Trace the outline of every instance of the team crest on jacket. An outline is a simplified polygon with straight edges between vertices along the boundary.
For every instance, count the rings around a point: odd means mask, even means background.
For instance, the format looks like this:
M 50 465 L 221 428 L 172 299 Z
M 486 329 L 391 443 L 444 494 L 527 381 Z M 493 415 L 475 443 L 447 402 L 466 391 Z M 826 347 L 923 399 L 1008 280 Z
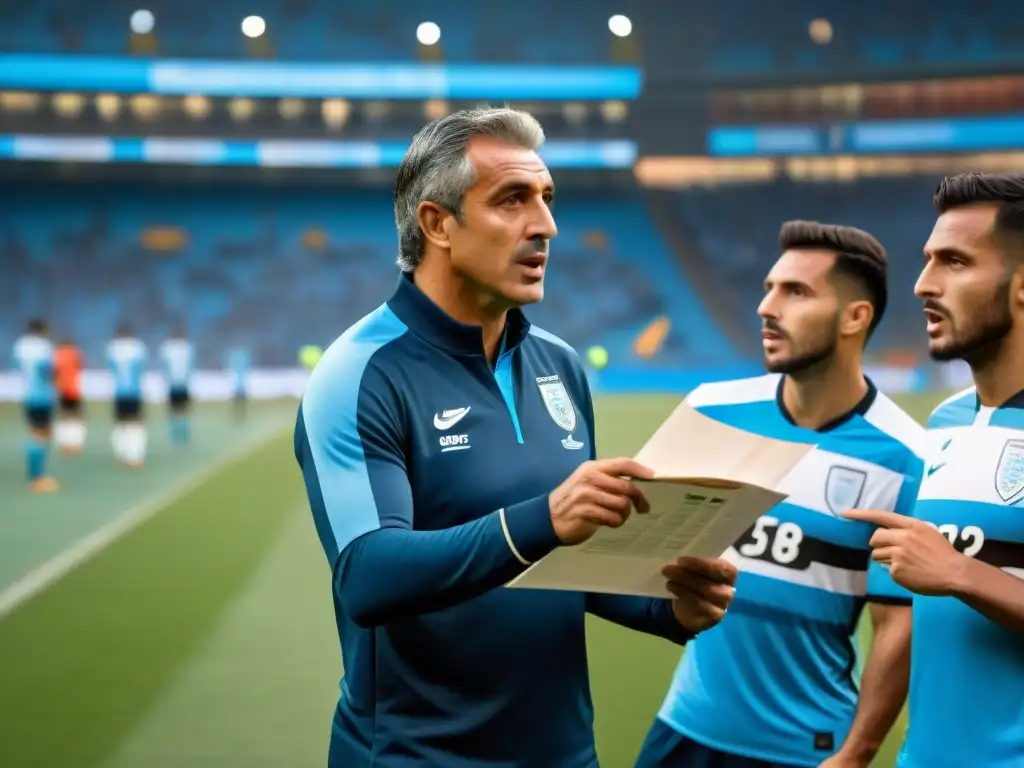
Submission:
M 1000 498 L 1007 503 L 1014 503 L 1019 500 L 1021 493 L 1024 489 L 1024 440 L 1008 440 L 1002 450 L 995 474 L 995 487 Z
M 539 389 L 546 408 L 555 423 L 561 428 L 571 433 L 575 430 L 577 423 L 577 416 L 572 402 L 564 385 L 556 376 L 538 378 Z
M 842 466 L 832 466 L 829 470 L 826 478 L 825 491 L 825 500 L 830 511 L 837 517 L 847 510 L 855 508 L 859 505 L 867 478 L 867 473 L 863 470 Z

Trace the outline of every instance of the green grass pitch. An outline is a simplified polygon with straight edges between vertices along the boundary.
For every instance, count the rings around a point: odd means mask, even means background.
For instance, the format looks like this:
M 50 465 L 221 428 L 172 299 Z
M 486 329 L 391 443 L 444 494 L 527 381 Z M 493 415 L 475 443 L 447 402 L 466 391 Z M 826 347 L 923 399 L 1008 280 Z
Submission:
M 92 413 L 93 431 L 86 455 L 53 462 L 65 489 L 51 497 L 34 497 L 21 490 L 21 424 L 14 408 L 0 411 L 0 590 L 121 512 L 203 471 L 203 480 L 158 504 L 161 510 L 0 620 L 0 765 L 18 768 L 61 766 L 133 768 L 255 766 L 323 766 L 340 669 L 326 562 L 318 545 L 291 450 L 290 431 L 294 402 L 255 406 L 246 426 L 234 424 L 225 408 L 204 407 L 196 418 L 194 446 L 177 452 L 166 441 L 161 416 L 153 415 L 151 465 L 136 474 L 112 466 L 106 435 L 106 413 Z M 670 644 L 591 619 L 588 629 L 598 748 L 603 768 L 629 768 L 666 689 L 679 652 Z M 602 455 L 633 453 L 679 398 L 646 396 L 598 398 L 598 442 Z M 894 730 L 875 766 L 892 767 L 903 729 L 902 721 Z M 901 402 L 922 420 L 939 396 L 903 398 Z M 240 460 L 218 465 L 227 450 L 249 450 Z

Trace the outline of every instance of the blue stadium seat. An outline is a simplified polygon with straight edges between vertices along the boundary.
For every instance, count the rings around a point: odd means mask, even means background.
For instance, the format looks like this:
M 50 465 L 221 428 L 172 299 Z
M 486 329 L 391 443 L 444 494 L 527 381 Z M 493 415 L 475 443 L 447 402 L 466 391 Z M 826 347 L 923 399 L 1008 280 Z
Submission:
M 687 4 L 684 12 L 670 4 L 637 15 L 650 65 L 666 74 L 670 71 L 686 78 L 697 74 L 730 77 L 755 77 L 784 75 L 808 77 L 868 75 L 881 72 L 925 72 L 936 67 L 965 71 L 1024 63 L 1024 6 L 992 0 L 981 0 L 967 4 L 946 0 L 862 0 L 857 3 L 823 3 L 818 0 L 713 0 Z M 817 18 L 830 21 L 832 38 L 824 46 L 811 39 L 808 25 Z
M 299 346 L 310 343 L 324 345 L 390 294 L 396 279 L 396 242 L 390 196 L 384 191 L 363 194 L 251 189 L 138 189 L 110 185 L 102 188 L 28 188 L 6 195 L 0 214 L 0 272 L 19 275 L 18 281 L 0 281 L 0 348 L 9 347 L 29 316 L 47 314 L 58 335 L 72 331 L 89 359 L 98 364 L 104 343 L 120 320 L 130 321 L 144 340 L 156 345 L 178 321 L 185 320 L 196 343 L 200 365 L 222 367 L 225 348 L 239 344 L 249 348 L 257 365 L 294 365 Z M 553 245 L 546 300 L 528 312 L 531 319 L 581 349 L 602 343 L 616 363 L 646 363 L 632 355 L 633 339 L 655 318 L 665 314 L 673 325 L 662 354 L 648 365 L 706 364 L 736 359 L 729 342 L 710 321 L 639 199 L 623 196 L 565 194 L 555 209 L 560 232 Z M 153 252 L 142 245 L 143 233 L 153 227 L 178 227 L 188 239 L 177 253 Z
M 930 199 L 938 180 L 932 176 L 891 179 L 876 179 L 845 183 L 799 183 L 784 181 L 762 184 L 690 190 L 676 194 L 680 219 L 693 231 L 701 253 L 691 254 L 715 274 L 723 295 L 729 296 L 742 315 L 751 335 L 758 333 L 761 325 L 755 311 L 763 293 L 762 285 L 765 274 L 779 254 L 778 235 L 781 222 L 790 219 L 806 219 L 857 226 L 872 232 L 887 248 L 890 266 L 890 300 L 886 315 L 870 346 L 873 351 L 895 348 L 921 349 L 925 337 L 920 303 L 913 295 L 913 287 L 923 265 L 922 250 L 936 218 Z

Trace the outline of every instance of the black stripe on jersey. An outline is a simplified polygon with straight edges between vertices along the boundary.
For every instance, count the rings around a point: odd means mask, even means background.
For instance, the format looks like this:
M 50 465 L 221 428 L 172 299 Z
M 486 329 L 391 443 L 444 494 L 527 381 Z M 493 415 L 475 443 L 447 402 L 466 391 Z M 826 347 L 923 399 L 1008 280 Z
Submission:
M 869 554 L 865 549 L 855 548 L 839 545 L 817 538 L 805 536 L 800 545 L 800 555 L 792 567 L 806 568 L 815 562 L 830 566 L 853 571 L 866 571 L 868 566 Z
M 883 605 L 902 606 L 908 606 L 912 605 L 912 598 L 902 597 L 897 597 L 886 595 L 878 595 L 869 593 L 866 597 L 867 602 Z
M 775 557 L 773 553 L 775 548 L 769 545 L 763 548 L 763 552 L 753 556 L 744 553 L 744 547 L 749 552 L 752 547 L 745 547 L 748 543 L 752 545 L 756 543 L 753 533 L 754 525 L 733 546 L 740 554 L 750 559 L 759 560 L 794 570 L 807 570 L 814 562 L 851 571 L 867 571 L 869 556 L 867 549 L 848 547 L 805 535 L 799 542 L 795 558 L 782 560 Z
M 1024 543 L 986 539 L 981 549 L 974 557 L 980 561 L 999 568 L 1011 567 L 1024 569 Z

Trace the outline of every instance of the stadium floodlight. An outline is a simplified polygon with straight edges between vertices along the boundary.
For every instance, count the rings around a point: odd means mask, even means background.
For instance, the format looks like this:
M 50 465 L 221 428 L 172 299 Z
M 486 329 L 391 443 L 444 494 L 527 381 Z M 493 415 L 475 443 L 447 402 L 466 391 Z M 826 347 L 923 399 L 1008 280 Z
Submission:
M 278 110 L 281 117 L 287 120 L 296 120 L 302 117 L 305 110 L 306 104 L 302 99 L 294 98 L 283 98 L 278 103 Z
M 608 26 L 611 33 L 619 37 L 626 37 L 631 34 L 632 28 L 631 20 L 625 15 L 617 14 L 610 17 L 608 21 Z
M 59 116 L 67 118 L 77 117 L 83 110 L 86 102 L 85 98 L 82 94 L 73 92 L 56 93 L 52 98 L 52 103 L 54 110 Z
M 243 122 L 249 120 L 253 115 L 256 109 L 255 102 L 251 99 L 243 97 L 238 97 L 228 101 L 227 106 L 230 116 L 237 122 Z
M 107 121 L 111 121 L 117 118 L 121 111 L 122 107 L 122 100 L 117 94 L 111 93 L 100 93 L 95 98 L 95 107 L 101 118 Z
M 427 21 L 418 25 L 416 32 L 416 37 L 420 44 L 427 46 L 435 45 L 440 39 L 441 35 L 440 27 L 436 23 Z
M 38 110 L 42 102 L 42 98 L 39 93 L 27 91 L 0 91 L 0 110 L 16 113 L 29 113 Z
M 151 33 L 155 25 L 155 19 L 154 15 L 151 11 L 144 9 L 139 9 L 132 13 L 130 20 L 130 27 L 133 33 L 142 35 Z
M 156 119 L 160 114 L 162 107 L 162 101 L 158 96 L 150 94 L 137 94 L 131 98 L 130 107 L 137 119 L 145 121 L 150 121 Z
M 328 127 L 334 129 L 340 129 L 345 123 L 349 116 L 351 107 L 348 101 L 344 99 L 327 99 L 322 102 L 321 109 L 322 115 L 325 122 Z
M 182 109 L 188 116 L 194 119 L 203 119 L 207 117 L 211 110 L 211 105 L 210 101 L 207 97 L 200 95 L 187 95 L 182 101 Z
M 259 16 L 251 15 L 242 20 L 241 27 L 242 32 L 246 37 L 253 38 L 257 38 L 264 34 L 266 27 L 265 20 Z
M 833 31 L 831 23 L 827 19 L 821 18 L 817 18 L 810 22 L 809 27 L 809 34 L 811 38 L 816 44 L 825 45 L 832 41 Z

